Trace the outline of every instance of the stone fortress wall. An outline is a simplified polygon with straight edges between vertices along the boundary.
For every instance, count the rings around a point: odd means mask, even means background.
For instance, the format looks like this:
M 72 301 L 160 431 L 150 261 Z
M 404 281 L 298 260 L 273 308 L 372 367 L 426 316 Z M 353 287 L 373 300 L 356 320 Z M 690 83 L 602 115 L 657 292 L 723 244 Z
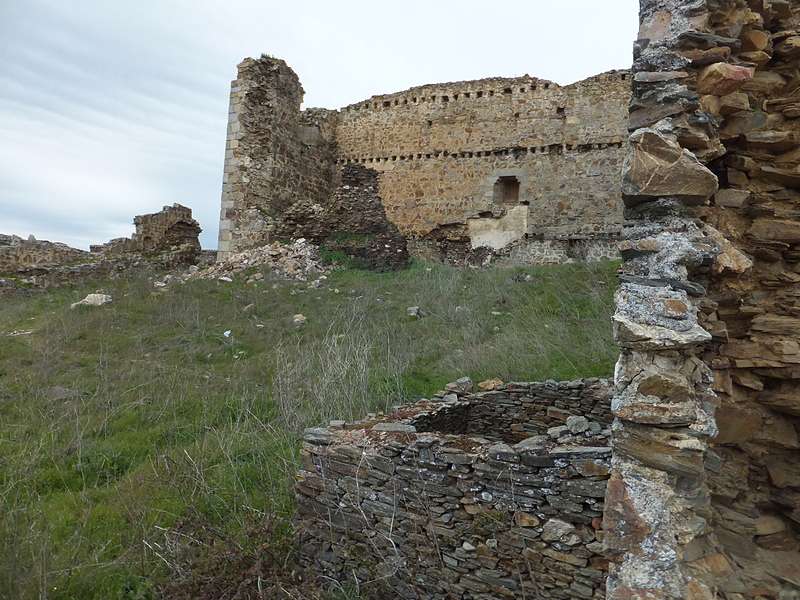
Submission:
M 389 218 L 416 242 L 417 253 L 424 254 L 425 241 L 433 244 L 444 239 L 470 241 L 472 248 L 484 245 L 498 251 L 519 240 L 606 240 L 618 236 L 620 229 L 618 174 L 624 154 L 625 106 L 630 88 L 627 72 L 615 70 L 565 87 L 532 77 L 498 78 L 418 87 L 390 95 L 377 96 L 341 109 L 336 130 L 340 163 L 359 162 L 381 173 L 381 195 Z M 510 194 L 502 189 L 504 181 L 515 187 Z M 431 248 L 427 257 L 436 258 L 436 248 Z
M 501 254 L 519 262 L 562 262 L 573 258 L 614 259 L 621 226 L 618 175 L 624 153 L 625 109 L 631 85 L 626 71 L 609 72 L 565 87 L 527 76 L 423 86 L 395 94 L 374 97 L 336 111 L 317 109 L 300 110 L 303 92 L 296 74 L 281 60 L 265 58 L 240 63 L 239 76 L 232 85 L 219 241 L 219 257 L 281 237 L 283 213 L 301 200 L 325 206 L 341 185 L 340 167 L 357 163 L 378 171 L 378 187 L 387 218 L 408 238 L 410 251 L 420 257 L 460 264 L 485 261 L 490 254 Z

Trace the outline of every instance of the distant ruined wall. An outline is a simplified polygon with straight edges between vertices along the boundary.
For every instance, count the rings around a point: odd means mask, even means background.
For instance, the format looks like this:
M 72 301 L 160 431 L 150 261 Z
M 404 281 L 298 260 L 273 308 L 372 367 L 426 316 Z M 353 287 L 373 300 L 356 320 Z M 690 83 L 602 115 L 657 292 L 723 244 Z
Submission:
M 110 255 L 133 253 L 148 253 L 180 248 L 187 255 L 187 260 L 194 260 L 201 251 L 199 236 L 202 230 L 196 220 L 192 219 L 192 209 L 176 203 L 171 206 L 164 206 L 162 210 L 156 213 L 135 216 L 133 221 L 137 231 L 129 238 L 117 238 L 101 245 L 90 245 L 90 251 Z
M 26 240 L 13 235 L 0 234 L 0 272 L 11 274 L 46 265 L 51 265 L 78 260 L 86 256 L 86 252 L 58 242 L 52 242 L 30 238 Z
M 641 0 L 640 37 L 635 46 L 629 144 L 622 185 L 627 223 L 614 324 L 622 354 L 616 372 L 612 468 L 606 500 L 604 540 L 611 562 L 608 584 L 608 599 L 797 598 L 800 591 L 800 470 L 797 459 L 800 422 L 800 345 L 800 303 L 798 266 L 800 259 L 800 78 L 800 4 L 781 1 Z
M 196 263 L 200 260 L 202 252 L 199 240 L 200 226 L 192 217 L 192 210 L 179 204 L 172 204 L 155 213 L 137 216 L 133 219 L 137 231 L 129 238 L 116 238 L 104 244 L 90 246 L 90 253 L 63 244 L 32 239 L 24 240 L 18 237 L 0 234 L 0 272 L 24 278 L 23 283 L 41 287 L 83 284 L 89 282 L 121 278 L 129 278 L 152 272 L 157 268 L 173 269 Z
M 341 183 L 338 167 L 358 163 L 379 172 L 378 186 L 387 218 L 408 238 L 411 251 L 421 257 L 455 264 L 482 263 L 491 254 L 507 255 L 511 261 L 560 262 L 576 259 L 617 258 L 614 246 L 621 229 L 618 174 L 624 154 L 625 108 L 631 85 L 626 71 L 609 72 L 566 87 L 534 78 L 494 79 L 424 86 L 358 103 L 334 112 L 320 109 L 299 110 L 303 92 L 297 77 L 282 60 L 249 58 L 239 65 L 239 76 L 232 87 L 220 231 L 219 256 L 277 238 L 283 212 L 297 202 L 324 205 Z

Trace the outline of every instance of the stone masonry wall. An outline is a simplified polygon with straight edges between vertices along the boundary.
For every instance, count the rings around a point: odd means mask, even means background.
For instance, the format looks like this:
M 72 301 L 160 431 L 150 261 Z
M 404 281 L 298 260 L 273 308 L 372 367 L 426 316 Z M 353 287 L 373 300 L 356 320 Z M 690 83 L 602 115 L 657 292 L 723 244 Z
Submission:
M 479 394 L 470 394 L 460 379 L 437 399 L 399 408 L 399 412 L 348 425 L 335 421 L 330 428 L 307 429 L 301 455 L 303 466 L 296 483 L 301 545 L 305 564 L 317 573 L 389 597 L 445 599 L 534 598 L 603 598 L 606 562 L 602 555 L 601 517 L 610 455 L 608 444 L 609 383 L 601 380 L 510 384 Z M 525 425 L 525 431 L 506 427 L 511 422 Z
M 221 209 L 218 259 L 222 260 L 231 254 L 271 242 L 280 214 L 297 202 L 324 203 L 332 194 L 336 182 L 335 145 L 331 130 L 335 121 L 335 113 L 322 110 L 307 111 L 301 115 L 300 107 L 304 92 L 296 75 L 282 60 L 263 58 L 259 60 L 247 59 L 238 65 L 238 78 L 232 82 Z
M 525 224 L 520 233 L 539 238 L 619 234 L 621 221 L 618 203 L 618 174 L 624 152 L 625 108 L 630 88 L 627 71 L 609 72 L 565 87 L 535 78 L 491 79 L 424 86 L 389 95 L 378 96 L 342 109 L 337 128 L 340 162 L 360 162 L 381 172 L 382 197 L 389 217 L 404 232 L 423 239 L 439 226 L 480 218 L 500 219 L 502 211 L 521 205 L 528 207 L 521 216 Z M 516 177 L 520 182 L 519 197 L 507 202 L 494 198 L 494 186 L 500 176 Z M 494 241 L 496 246 L 505 240 L 496 236 Z
M 317 109 L 299 110 L 303 92 L 297 77 L 282 60 L 264 59 L 243 61 L 232 87 L 220 229 L 219 256 L 272 241 L 280 233 L 282 213 L 294 205 L 324 205 L 340 184 L 336 167 L 358 163 L 379 172 L 380 196 L 388 219 L 411 240 L 410 248 L 421 257 L 457 264 L 481 264 L 493 256 L 508 256 L 510 261 L 561 262 L 578 259 L 617 257 L 611 247 L 621 232 L 618 174 L 624 154 L 625 110 L 631 82 L 626 71 L 609 72 L 566 87 L 534 78 L 492 79 L 424 86 L 358 103 L 336 111 Z M 579 240 L 585 252 L 564 251 L 564 246 Z
M 800 593 L 800 474 L 797 464 L 800 395 L 798 391 L 798 274 L 800 162 L 798 62 L 800 58 L 800 4 L 780 1 L 642 0 L 640 38 L 635 45 L 629 147 L 621 184 L 628 223 L 623 251 L 622 283 L 617 294 L 615 333 L 622 350 L 616 377 L 612 470 L 606 497 L 605 542 L 611 561 L 608 583 L 609 598 L 795 599 Z

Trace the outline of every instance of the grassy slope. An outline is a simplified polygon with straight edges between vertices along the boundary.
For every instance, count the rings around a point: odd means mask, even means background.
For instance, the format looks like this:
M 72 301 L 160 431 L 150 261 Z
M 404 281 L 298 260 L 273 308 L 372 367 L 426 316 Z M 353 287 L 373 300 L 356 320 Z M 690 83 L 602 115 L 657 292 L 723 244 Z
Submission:
M 410 270 L 392 275 L 339 270 L 315 290 L 304 284 L 268 281 L 257 284 L 196 281 L 155 294 L 144 281 L 112 282 L 105 288 L 116 300 L 107 307 L 68 307 L 94 288 L 62 289 L 31 300 L 5 300 L 0 306 L 0 557 L 0 598 L 140 598 L 193 595 L 222 571 L 219 588 L 254 589 L 253 578 L 268 572 L 265 556 L 274 565 L 289 557 L 290 548 L 281 545 L 280 517 L 291 513 L 297 442 L 302 429 L 335 418 L 353 419 L 432 392 L 464 374 L 474 379 L 537 380 L 610 375 L 617 352 L 611 338 L 610 315 L 616 263 L 507 270 L 453 270 L 417 262 Z M 298 312 L 308 317 L 304 326 L 292 327 L 290 317 Z M 408 317 L 406 307 L 420 306 L 423 318 Z M 55 385 L 75 392 L 66 398 L 54 394 Z M 533 275 L 530 282 L 509 279 L 520 272 Z

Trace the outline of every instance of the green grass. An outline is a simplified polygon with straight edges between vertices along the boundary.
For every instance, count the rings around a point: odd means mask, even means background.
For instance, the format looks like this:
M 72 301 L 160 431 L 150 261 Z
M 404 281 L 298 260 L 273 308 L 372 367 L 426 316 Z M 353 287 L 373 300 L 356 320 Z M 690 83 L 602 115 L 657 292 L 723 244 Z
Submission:
M 466 374 L 478 381 L 495 377 L 511 381 L 610 376 L 617 353 L 610 329 L 615 263 L 514 269 L 458 270 L 417 262 L 400 274 L 338 270 L 319 286 L 266 279 L 256 284 L 193 281 L 156 294 L 145 280 L 109 282 L 104 287 L 115 299 L 109 306 L 68 308 L 95 288 L 61 288 L 34 298 L 4 300 L 0 308 L 0 557 L 0 597 L 66 599 L 221 597 L 284 598 L 269 585 L 291 571 L 292 539 L 287 520 L 293 509 L 293 481 L 302 429 L 336 419 L 352 420 L 434 392 L 448 382 Z M 408 317 L 408 306 L 420 306 L 423 317 Z M 306 315 L 303 326 L 292 325 L 292 314 Z M 531 282 L 511 279 L 529 273 Z

